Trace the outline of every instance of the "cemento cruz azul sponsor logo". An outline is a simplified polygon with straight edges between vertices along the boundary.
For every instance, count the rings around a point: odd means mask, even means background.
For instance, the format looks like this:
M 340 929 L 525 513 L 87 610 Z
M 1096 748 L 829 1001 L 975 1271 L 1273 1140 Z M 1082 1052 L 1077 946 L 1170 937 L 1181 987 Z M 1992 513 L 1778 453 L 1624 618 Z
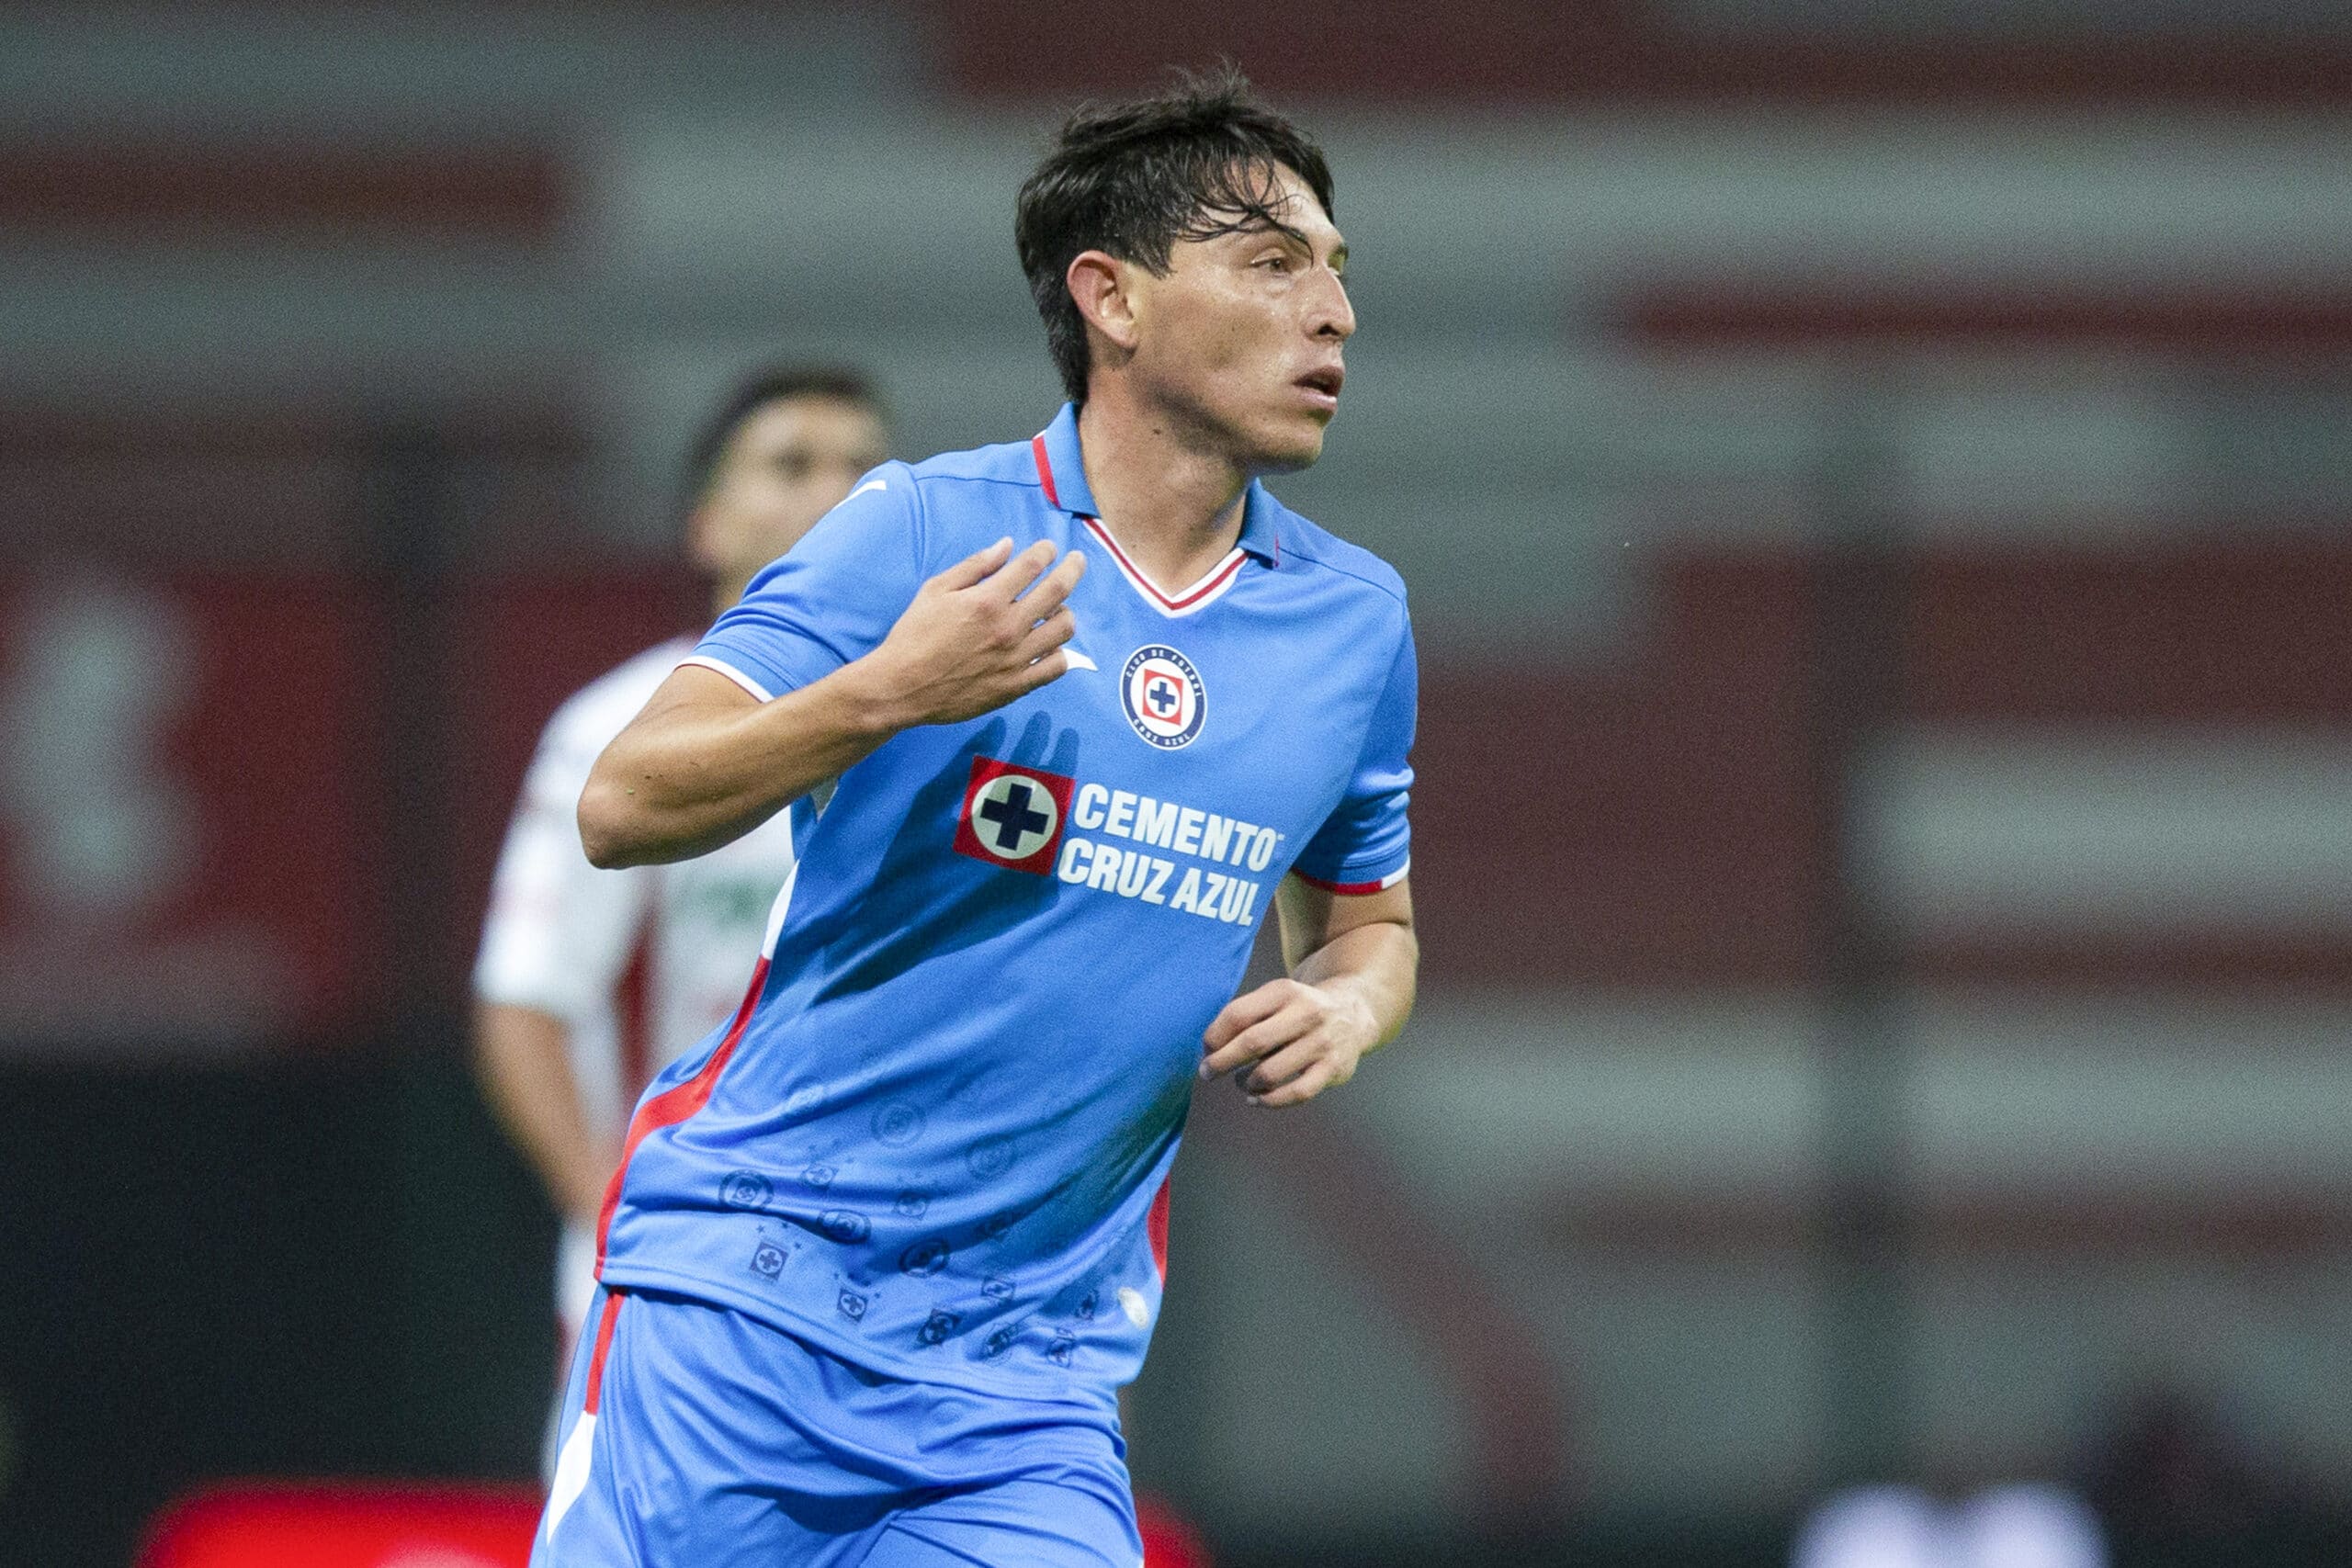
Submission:
M 1064 841 L 1054 870 L 1062 882 L 1140 900 L 1221 922 L 1247 925 L 1255 921 L 1262 884 L 1239 871 L 1264 872 L 1270 867 L 1283 836 L 1277 830 L 1169 801 L 1088 783 L 1076 790 L 1069 821 L 1080 830 L 1122 839 L 1137 847 L 1126 848 L 1074 833 Z M 1189 864 L 1148 852 L 1159 848 L 1206 864 Z
M 995 865 L 1056 877 L 1067 885 L 1130 898 L 1218 922 L 1253 924 L 1263 898 L 1261 874 L 1271 870 L 1284 836 L 1276 829 L 1167 800 L 986 758 L 973 759 L 954 845 L 957 853 Z

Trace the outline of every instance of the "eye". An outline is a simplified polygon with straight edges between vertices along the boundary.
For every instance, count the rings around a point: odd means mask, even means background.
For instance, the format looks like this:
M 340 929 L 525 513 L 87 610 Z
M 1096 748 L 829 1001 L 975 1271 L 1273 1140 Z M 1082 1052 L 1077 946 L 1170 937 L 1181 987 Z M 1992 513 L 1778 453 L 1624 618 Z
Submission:
M 1254 265 L 1258 267 L 1285 274 L 1293 268 L 1293 259 L 1286 254 L 1277 253 L 1260 258 Z

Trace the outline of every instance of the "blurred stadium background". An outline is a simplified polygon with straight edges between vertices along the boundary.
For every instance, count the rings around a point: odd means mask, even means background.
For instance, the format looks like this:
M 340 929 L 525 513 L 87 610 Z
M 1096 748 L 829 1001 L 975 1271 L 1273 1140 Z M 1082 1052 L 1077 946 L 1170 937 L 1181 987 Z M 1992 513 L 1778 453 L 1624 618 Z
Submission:
M 1312 1114 L 1256 1119 L 1204 1095 L 1178 1183 L 1170 1309 L 1134 1420 L 1137 1479 L 1184 1507 L 1233 1563 L 1784 1563 L 1803 1514 L 1847 1482 L 2064 1482 L 2099 1508 L 2120 1564 L 2352 1562 L 2352 15 L 2323 0 L 1815 0 L 1241 4 L 383 5 L 203 2 L 0 9 L 0 1561 L 118 1566 L 158 1507 L 207 1478 L 254 1474 L 529 1478 L 551 1370 L 548 1214 L 477 1100 L 461 1048 L 465 973 L 502 820 L 536 729 L 560 695 L 693 615 L 673 561 L 673 458 L 698 412 L 754 362 L 819 355 L 876 368 L 910 457 L 1029 433 L 1057 397 L 1010 244 L 1011 195 L 1060 108 L 1228 52 L 1330 150 L 1363 330 L 1325 463 L 1276 488 L 1406 573 L 1425 659 L 1416 875 L 1427 951 L 1423 1003 L 1406 1041 Z

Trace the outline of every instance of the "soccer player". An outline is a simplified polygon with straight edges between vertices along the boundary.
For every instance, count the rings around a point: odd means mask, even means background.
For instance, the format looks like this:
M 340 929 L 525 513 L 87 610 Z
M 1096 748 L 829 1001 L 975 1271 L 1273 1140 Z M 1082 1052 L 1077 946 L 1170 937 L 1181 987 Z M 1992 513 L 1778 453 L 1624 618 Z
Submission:
M 702 852 L 791 807 L 800 859 L 771 922 L 766 957 L 732 1023 L 658 1078 L 636 1111 L 599 1227 L 601 1295 L 566 1397 L 566 1434 L 535 1561 L 544 1565 L 795 1563 L 888 1568 L 1136 1563 L 1140 1557 L 1114 1398 L 1140 1365 L 1162 1294 L 1165 1186 L 1195 1081 L 1230 1075 L 1255 1105 L 1295 1107 L 1345 1081 L 1406 1020 L 1418 957 L 1405 873 L 1416 668 L 1402 585 L 1391 569 L 1283 507 L 1258 480 L 1315 461 L 1338 403 L 1352 317 L 1323 154 L 1230 74 L 1071 118 L 1018 199 L 1017 242 L 1070 403 L 1035 438 L 877 470 L 747 592 L 598 761 L 579 805 L 582 840 L 598 864 L 643 864 Z M 1277 908 L 1290 974 L 1235 999 L 1254 931 Z M 1317 1328 L 1306 1317 L 1268 1328 L 1269 1346 Z
M 758 826 L 707 857 L 672 867 L 599 871 L 582 853 L 575 809 L 592 761 L 694 647 L 680 637 L 640 654 L 581 690 L 549 721 L 529 768 L 499 863 L 475 975 L 477 1065 L 494 1108 L 543 1180 L 563 1223 L 556 1287 L 559 1332 L 575 1337 L 594 1294 L 593 1223 L 619 1152 L 623 1117 L 647 1078 L 729 1016 L 760 954 L 767 914 L 793 863 L 789 823 L 783 818 Z M 768 370 L 750 379 L 711 417 L 688 458 L 686 546 L 720 613 L 736 603 L 752 575 L 796 542 L 888 453 L 883 412 L 867 380 L 845 369 L 795 367 Z

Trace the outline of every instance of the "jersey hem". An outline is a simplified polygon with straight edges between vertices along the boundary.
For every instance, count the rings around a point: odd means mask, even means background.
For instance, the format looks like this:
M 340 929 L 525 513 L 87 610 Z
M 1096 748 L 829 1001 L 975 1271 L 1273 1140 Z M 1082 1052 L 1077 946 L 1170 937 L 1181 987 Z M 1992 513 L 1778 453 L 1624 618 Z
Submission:
M 875 1372 L 919 1383 L 944 1386 L 976 1394 L 1069 1404 L 1091 1410 L 1116 1407 L 1116 1384 L 1103 1388 L 1097 1397 L 1080 1388 L 1042 1389 L 1026 1383 L 965 1375 L 941 1376 L 938 1363 L 927 1364 L 901 1357 L 865 1341 L 851 1339 L 780 1303 L 703 1278 L 663 1269 L 608 1261 L 599 1281 L 606 1287 L 625 1290 L 632 1286 L 668 1291 L 737 1311 L 775 1330 L 812 1343 L 839 1359 Z

